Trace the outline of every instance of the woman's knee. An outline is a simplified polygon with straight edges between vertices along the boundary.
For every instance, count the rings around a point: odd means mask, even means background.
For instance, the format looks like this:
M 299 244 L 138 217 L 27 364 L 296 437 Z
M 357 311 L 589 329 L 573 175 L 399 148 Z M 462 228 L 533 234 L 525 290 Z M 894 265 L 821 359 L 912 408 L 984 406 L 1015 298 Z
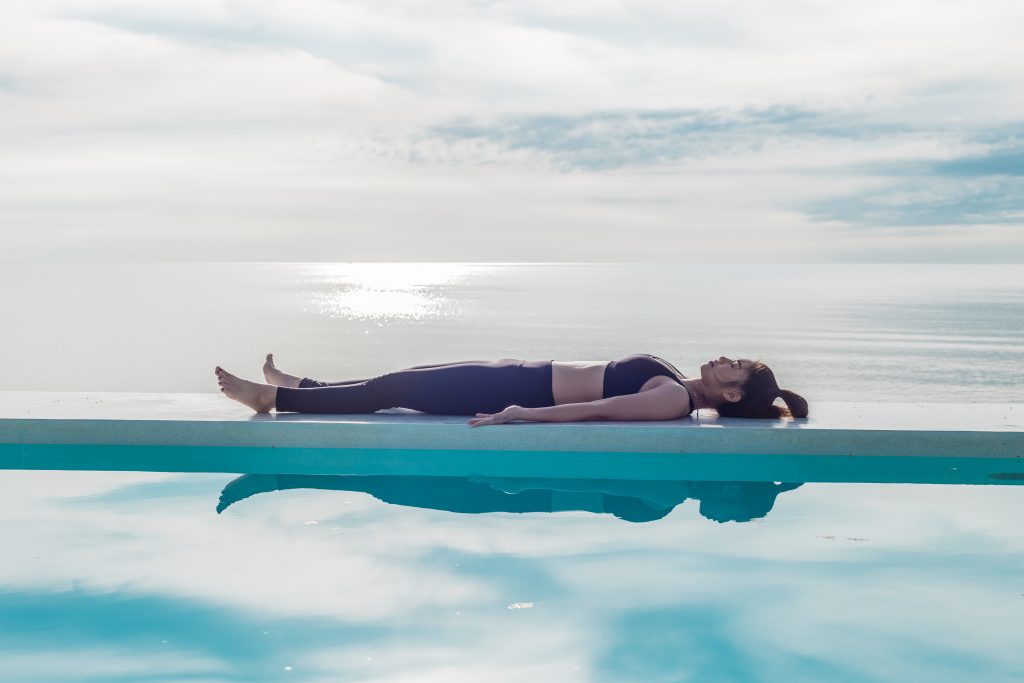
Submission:
M 383 374 L 366 380 L 365 387 L 378 409 L 401 407 L 407 393 L 408 378 L 403 376 L 403 371 L 397 371 Z

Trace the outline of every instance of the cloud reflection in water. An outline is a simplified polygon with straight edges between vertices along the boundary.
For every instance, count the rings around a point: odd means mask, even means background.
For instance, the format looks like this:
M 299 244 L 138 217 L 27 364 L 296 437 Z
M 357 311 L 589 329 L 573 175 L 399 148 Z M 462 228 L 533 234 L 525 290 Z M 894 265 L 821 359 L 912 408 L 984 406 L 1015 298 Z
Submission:
M 945 486 L 807 484 L 749 512 L 771 512 L 748 523 L 719 524 L 700 517 L 700 507 L 714 496 L 682 482 L 582 482 L 503 479 L 482 480 L 384 482 L 365 477 L 319 477 L 283 482 L 297 487 L 249 499 L 217 515 L 212 508 L 222 488 L 246 493 L 224 475 L 4 471 L 0 477 L 0 540 L 6 553 L 0 567 L 0 666 L 28 682 L 154 679 L 279 681 L 283 675 L 306 682 L 340 677 L 371 681 L 441 678 L 447 680 L 642 681 L 715 677 L 736 681 L 911 680 L 954 681 L 968 670 L 990 682 L 1019 679 L 1024 539 L 1018 525 L 1024 491 L 1019 485 Z M 459 486 L 478 495 L 447 506 L 478 513 L 496 500 L 540 503 L 558 512 L 458 514 L 441 509 Z M 642 505 L 659 517 L 635 525 L 612 516 Z M 57 666 L 61 652 L 77 657 L 78 667 Z M 384 506 L 366 492 L 405 502 Z M 738 496 L 741 489 L 725 484 L 717 494 Z M 633 507 L 616 508 L 620 498 L 633 498 Z M 510 604 L 530 602 L 532 609 L 507 609 Z

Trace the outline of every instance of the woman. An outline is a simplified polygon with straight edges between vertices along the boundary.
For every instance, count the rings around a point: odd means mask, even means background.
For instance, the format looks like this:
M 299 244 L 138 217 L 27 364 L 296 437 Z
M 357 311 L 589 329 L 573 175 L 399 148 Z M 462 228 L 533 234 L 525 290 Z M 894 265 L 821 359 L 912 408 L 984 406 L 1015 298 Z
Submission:
M 216 367 L 219 386 L 227 396 L 257 411 L 348 414 L 371 413 L 385 408 L 402 407 L 433 414 L 472 415 L 470 426 L 496 425 L 515 420 L 554 422 L 569 422 L 593 419 L 618 420 L 668 420 L 682 418 L 701 408 L 715 408 L 721 416 L 754 418 L 807 417 L 807 401 L 796 393 L 780 389 L 771 370 L 759 361 L 721 357 L 700 366 L 700 378 L 687 378 L 665 360 L 648 354 L 635 354 L 617 361 L 527 361 L 515 359 L 466 361 L 414 367 L 370 378 L 335 382 L 322 382 L 278 371 L 269 353 L 263 368 L 267 384 L 249 382 Z M 773 405 L 780 396 L 788 407 Z

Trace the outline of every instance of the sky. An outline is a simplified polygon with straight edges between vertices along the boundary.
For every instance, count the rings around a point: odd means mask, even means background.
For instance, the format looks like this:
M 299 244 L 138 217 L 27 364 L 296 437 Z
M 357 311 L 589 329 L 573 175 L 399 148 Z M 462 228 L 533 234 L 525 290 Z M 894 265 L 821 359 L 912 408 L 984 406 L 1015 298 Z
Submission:
M 1024 262 L 1024 13 L 1022 3 L 979 1 L 751 2 L 537 1 L 496 2 L 150 1 L 44 0 L 0 3 L 0 263 L 125 261 L 752 262 Z

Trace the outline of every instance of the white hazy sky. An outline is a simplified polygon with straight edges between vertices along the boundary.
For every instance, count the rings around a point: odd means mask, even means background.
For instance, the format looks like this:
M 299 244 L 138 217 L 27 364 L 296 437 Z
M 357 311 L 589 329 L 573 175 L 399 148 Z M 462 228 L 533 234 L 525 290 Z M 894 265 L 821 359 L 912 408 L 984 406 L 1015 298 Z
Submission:
M 1024 261 L 1024 4 L 1010 1 L 666 2 L 586 0 L 491 2 L 174 1 L 26 1 L 0 3 L 0 262 L 75 261 L 757 261 Z

